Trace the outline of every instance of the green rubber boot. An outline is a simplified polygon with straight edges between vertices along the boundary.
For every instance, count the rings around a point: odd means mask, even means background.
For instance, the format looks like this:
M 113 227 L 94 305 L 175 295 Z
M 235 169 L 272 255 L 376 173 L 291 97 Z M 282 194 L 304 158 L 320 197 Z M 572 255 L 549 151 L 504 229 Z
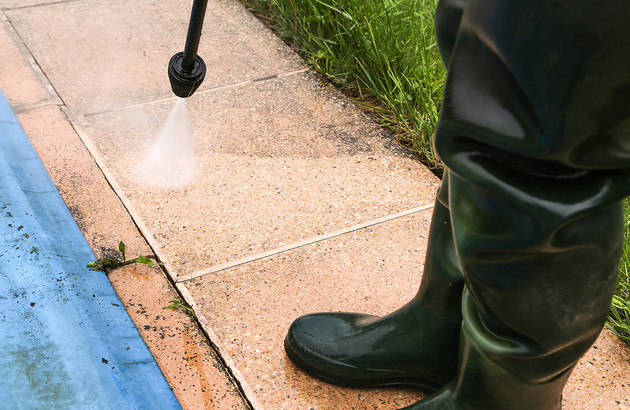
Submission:
M 514 354 L 516 346 L 507 347 L 507 340 L 479 335 L 476 328 L 483 325 L 476 319 L 464 322 L 461 335 L 460 366 L 458 377 L 447 384 L 439 391 L 404 409 L 408 410 L 560 410 L 562 406 L 562 390 L 574 366 L 570 365 L 559 373 L 549 367 L 547 377 L 533 380 L 519 374 L 518 369 L 506 367 L 502 363 L 494 361 L 491 354 L 479 346 L 493 345 L 493 353 Z M 465 291 L 464 300 L 464 316 L 477 316 L 479 312 L 474 312 L 474 302 L 469 292 Z M 544 373 L 545 366 L 540 368 Z
M 456 378 L 437 393 L 413 405 L 410 409 L 535 410 L 560 410 L 562 400 L 562 389 L 572 369 L 597 338 L 605 322 L 615 287 L 624 228 L 622 198 L 630 188 L 629 176 L 618 172 L 576 172 L 572 176 L 574 184 L 568 184 L 566 179 L 523 173 L 521 168 L 511 168 L 483 157 L 483 161 L 469 161 L 466 177 L 449 172 L 449 192 L 454 241 L 466 283 L 463 293 L 460 361 Z M 492 177 L 500 176 L 512 182 L 508 185 L 490 184 Z M 483 175 L 486 185 L 479 184 Z
M 550 380 L 540 383 L 534 383 L 519 378 L 490 360 L 472 344 L 468 340 L 464 330 L 462 344 L 462 359 L 465 370 L 458 379 L 451 381 L 439 391 L 419 402 L 405 408 L 405 410 L 502 410 L 560 410 L 562 406 L 562 390 L 573 368 L 568 369 L 564 372 Z
M 285 341 L 285 350 L 291 361 L 304 371 L 326 381 L 344 386 L 359 387 L 371 387 L 395 385 L 411 385 L 430 391 L 435 390 L 455 376 L 456 369 L 461 313 L 460 305 L 463 280 L 454 250 L 448 208 L 438 200 L 435 207 L 430 232 L 428 249 L 422 281 L 418 293 L 407 305 L 384 317 L 349 313 L 328 313 L 312 314 L 300 317 L 291 326 Z M 445 192 L 445 183 L 440 192 Z

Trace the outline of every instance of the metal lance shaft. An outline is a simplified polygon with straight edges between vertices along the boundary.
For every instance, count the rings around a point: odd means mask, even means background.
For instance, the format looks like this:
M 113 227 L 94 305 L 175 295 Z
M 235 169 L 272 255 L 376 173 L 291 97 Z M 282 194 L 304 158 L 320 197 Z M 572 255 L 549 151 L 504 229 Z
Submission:
M 183 52 L 176 53 L 169 61 L 168 73 L 173 93 L 182 98 L 190 97 L 202 83 L 205 77 L 206 69 L 205 63 L 201 57 L 197 55 L 207 4 L 207 0 L 194 0 L 192 8 L 186 41 L 185 48 Z
M 185 70 L 192 71 L 197 57 L 198 48 L 207 6 L 207 0 L 194 0 L 192 8 L 184 52 L 182 66 Z

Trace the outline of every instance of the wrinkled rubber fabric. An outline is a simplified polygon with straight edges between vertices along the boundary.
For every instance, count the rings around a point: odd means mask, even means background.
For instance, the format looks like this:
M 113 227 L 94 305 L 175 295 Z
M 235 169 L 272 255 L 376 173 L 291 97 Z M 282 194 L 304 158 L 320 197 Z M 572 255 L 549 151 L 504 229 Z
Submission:
M 462 14 L 468 0 L 440 0 L 437 6 L 435 14 L 435 31 L 439 50 L 442 61 L 447 71 L 451 57 L 453 49 L 461 22 Z
M 433 391 L 452 379 L 456 374 L 461 316 L 461 295 L 463 287 L 463 279 L 454 249 L 449 212 L 445 205 L 436 201 L 429 238 L 429 246 L 422 281 L 417 295 L 403 307 L 384 317 L 350 313 L 321 313 L 302 316 L 293 322 L 285 340 L 285 349 L 289 358 L 299 367 L 312 375 L 327 381 L 345 386 L 368 387 L 395 385 L 412 385 L 427 391 Z M 443 183 L 442 190 L 448 190 L 447 184 Z
M 455 245 L 466 282 L 464 298 L 458 377 L 439 392 L 409 408 L 417 409 L 450 408 L 483 409 L 560 409 L 562 388 L 575 364 L 594 342 L 603 327 L 614 290 L 623 235 L 622 199 L 630 193 L 630 53 L 630 2 L 612 0 L 596 1 L 468 0 L 460 21 L 451 55 L 440 120 L 435 135 L 435 149 L 448 169 L 450 206 Z

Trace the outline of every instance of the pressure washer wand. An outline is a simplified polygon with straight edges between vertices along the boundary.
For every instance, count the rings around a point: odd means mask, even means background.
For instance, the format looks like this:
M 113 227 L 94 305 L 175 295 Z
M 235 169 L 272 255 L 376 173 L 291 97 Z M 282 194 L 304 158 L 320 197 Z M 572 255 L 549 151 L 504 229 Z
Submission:
M 207 0 L 194 0 L 191 13 L 185 47 L 184 51 L 177 53 L 170 59 L 168 67 L 168 74 L 172 90 L 178 97 L 185 98 L 189 97 L 194 93 L 204 80 L 206 71 L 206 66 L 204 60 L 197 53 L 207 5 Z

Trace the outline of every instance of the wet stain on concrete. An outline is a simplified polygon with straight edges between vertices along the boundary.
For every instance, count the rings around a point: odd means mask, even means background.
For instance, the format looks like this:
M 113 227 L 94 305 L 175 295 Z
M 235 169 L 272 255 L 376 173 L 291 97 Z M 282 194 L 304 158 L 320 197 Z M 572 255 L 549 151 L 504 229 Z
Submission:
M 202 400 L 203 400 L 204 408 L 211 408 L 215 405 L 213 396 L 212 385 L 205 376 L 203 354 L 199 348 L 198 343 L 192 335 L 189 329 L 187 327 L 182 333 L 182 337 L 184 352 L 184 358 L 189 365 L 197 370 L 199 375 L 198 381 L 199 381 Z

